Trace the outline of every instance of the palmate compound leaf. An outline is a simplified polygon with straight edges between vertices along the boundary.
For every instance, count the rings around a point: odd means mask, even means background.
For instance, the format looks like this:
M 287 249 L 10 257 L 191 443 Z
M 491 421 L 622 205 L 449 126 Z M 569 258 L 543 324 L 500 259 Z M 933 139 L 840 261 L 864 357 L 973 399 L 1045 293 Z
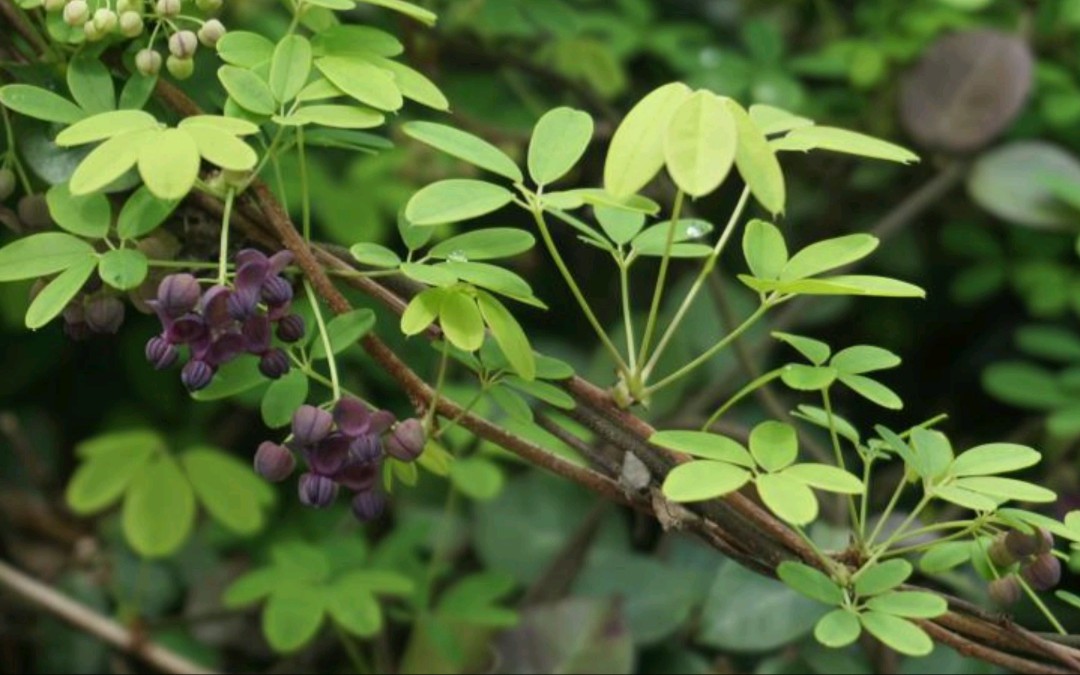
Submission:
M 613 135 L 606 159 L 604 174 L 604 186 L 609 193 L 618 197 L 627 197 L 635 194 L 656 176 L 664 164 L 664 146 L 667 126 L 676 109 L 691 95 L 691 90 L 684 84 L 676 82 L 665 85 L 648 94 L 631 109 Z
M 155 433 L 140 430 L 107 434 L 96 437 L 79 445 L 76 450 L 82 461 L 66 487 L 65 496 L 68 506 L 77 514 L 84 516 L 95 513 L 110 506 L 121 497 L 134 477 L 151 457 L 162 449 L 162 440 Z
M 251 535 L 261 530 L 265 523 L 265 508 L 274 502 L 275 493 L 251 471 L 250 467 L 220 450 L 210 447 L 193 447 L 182 453 L 180 460 L 196 496 L 212 518 L 227 528 L 241 535 Z
M 796 460 L 798 453 L 798 441 L 795 429 L 791 425 L 776 421 L 766 421 L 755 426 L 751 432 L 749 439 L 749 449 L 758 465 L 768 472 L 776 472 L 790 465 Z
M 798 526 L 804 526 L 813 522 L 818 517 L 819 505 L 816 497 L 811 489 L 805 482 L 783 473 L 761 475 L 755 480 L 758 493 L 767 508 L 783 521 Z
M 664 495 L 675 502 L 691 502 L 702 501 L 722 496 L 738 490 L 751 480 L 752 476 L 747 470 L 728 463 L 708 460 L 686 462 L 674 468 L 666 477 L 662 487 Z
M 325 619 L 327 601 L 332 595 L 322 589 L 293 581 L 280 585 L 271 592 L 262 613 L 262 629 L 267 641 L 275 651 L 286 653 L 298 650 L 316 636 Z
M 166 557 L 180 548 L 187 539 L 194 524 L 196 512 L 194 492 L 185 474 L 171 457 L 161 455 L 144 465 L 133 478 L 126 492 L 122 516 L 123 532 L 128 543 L 137 554 L 148 558 Z
M 276 46 L 272 57 L 269 74 L 269 88 L 277 102 L 287 102 L 293 100 L 306 83 L 312 67 L 312 48 L 310 42 L 302 35 L 290 34 L 281 39 Z
M 410 336 L 418 334 L 424 331 L 437 319 L 445 293 L 441 288 L 430 288 L 416 295 L 410 302 L 401 316 L 400 328 L 405 335 Z
M 844 602 L 844 593 L 840 586 L 825 574 L 819 570 L 802 563 L 791 561 L 785 561 L 778 566 L 777 571 L 779 578 L 788 586 L 802 595 L 826 604 L 839 605 Z
M 403 124 L 402 129 L 405 134 L 452 156 L 507 178 L 516 183 L 522 182 L 523 178 L 521 171 L 511 158 L 497 147 L 485 140 L 467 132 L 462 131 L 450 126 L 424 121 L 416 121 Z
M 700 197 L 715 191 L 728 175 L 735 160 L 737 140 L 737 130 L 731 113 L 723 100 L 708 91 L 702 90 L 693 94 L 679 105 L 671 115 L 664 140 L 664 158 L 669 173 L 679 189 L 692 197 Z
M 50 188 L 46 194 L 50 216 L 64 230 L 83 237 L 98 239 L 105 237 L 111 224 L 111 207 L 108 198 L 103 194 L 97 193 L 77 196 L 72 194 L 68 185 L 62 182 Z

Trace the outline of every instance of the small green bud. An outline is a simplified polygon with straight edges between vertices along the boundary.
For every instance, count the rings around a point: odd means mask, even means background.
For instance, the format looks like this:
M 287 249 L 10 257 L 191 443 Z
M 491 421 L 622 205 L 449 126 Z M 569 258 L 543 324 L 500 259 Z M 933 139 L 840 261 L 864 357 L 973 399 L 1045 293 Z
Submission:
M 140 14 L 134 11 L 129 10 L 122 13 L 119 18 L 119 29 L 122 35 L 131 38 L 136 37 L 142 33 L 144 28 L 143 20 Z
M 85 37 L 88 42 L 94 42 L 102 40 L 105 36 L 105 33 L 99 29 L 93 21 L 88 21 L 83 25 L 83 29 Z
M 0 169 L 0 201 L 6 200 L 14 193 L 16 186 L 16 177 L 14 173 L 11 169 L 5 167 Z
M 172 18 L 178 16 L 180 13 L 182 8 L 182 4 L 181 0 L 157 0 L 155 7 L 156 13 L 163 18 Z
M 127 12 L 134 12 L 140 16 L 142 15 L 143 9 L 143 2 L 140 0 L 116 0 L 115 6 L 115 10 L 118 14 L 122 15 Z
M 117 14 L 111 10 L 106 8 L 102 8 L 95 11 L 93 18 L 93 22 L 95 27 L 100 33 L 105 34 L 111 32 L 116 28 L 118 21 Z
M 161 54 L 154 50 L 148 48 L 144 48 L 137 53 L 135 59 L 135 64 L 138 71 L 145 76 L 151 76 L 159 73 L 162 65 L 162 58 Z
M 170 53 L 178 59 L 190 60 L 193 57 L 198 46 L 198 39 L 195 33 L 191 31 L 185 30 L 174 33 L 169 39 L 168 44 Z
M 226 33 L 226 28 L 218 19 L 210 19 L 198 30 L 198 40 L 205 46 L 209 48 L 214 48 L 218 42 Z
M 169 73 L 175 78 L 181 80 L 191 77 L 194 71 L 194 63 L 192 58 L 183 59 L 179 58 L 174 55 L 169 55 L 166 61 L 166 67 Z
M 223 6 L 223 0 L 196 0 L 196 5 L 201 11 L 208 12 L 216 12 Z
M 73 0 L 65 6 L 63 10 L 63 19 L 66 24 L 73 27 L 78 27 L 86 24 L 90 16 L 89 6 L 85 0 Z
M 67 3 L 67 0 L 45 0 L 43 4 L 44 7 L 47 12 L 52 12 L 59 11 L 63 9 Z

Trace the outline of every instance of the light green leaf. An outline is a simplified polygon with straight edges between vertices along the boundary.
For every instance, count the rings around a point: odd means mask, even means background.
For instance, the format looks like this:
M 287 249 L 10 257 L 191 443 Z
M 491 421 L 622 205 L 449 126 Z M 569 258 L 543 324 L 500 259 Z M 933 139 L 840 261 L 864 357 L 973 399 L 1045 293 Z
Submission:
M 353 570 L 345 574 L 334 583 L 334 587 L 346 594 L 353 589 L 362 589 L 377 596 L 409 597 L 416 592 L 417 586 L 412 579 L 401 573 L 380 569 Z
M 65 493 L 65 499 L 69 507 L 78 515 L 87 516 L 107 508 L 120 498 L 134 477 L 159 449 L 156 444 L 145 442 L 145 437 L 126 434 L 111 434 L 99 440 L 110 440 L 108 451 L 96 453 L 81 463 L 68 483 Z M 116 436 L 120 442 L 113 441 Z
M 751 480 L 751 474 L 746 470 L 727 463 L 708 460 L 686 462 L 671 470 L 665 479 L 662 488 L 664 495 L 669 499 L 676 502 L 691 502 L 702 501 L 722 496 L 738 490 Z
M 367 59 L 391 74 L 403 97 L 435 110 L 445 112 L 449 110 L 450 105 L 448 100 L 436 84 L 420 72 L 399 62 L 368 54 Z
M 424 121 L 416 121 L 403 124 L 402 131 L 407 135 L 452 156 L 507 178 L 516 183 L 522 182 L 523 178 L 521 171 L 510 157 L 497 147 L 483 139 L 450 126 Z
M 203 115 L 196 115 L 184 118 L 178 125 L 179 128 L 188 129 L 194 126 L 214 128 L 232 135 L 241 136 L 256 134 L 260 130 L 257 125 L 247 120 L 234 117 L 227 117 L 219 115 Z
M 160 199 L 179 199 L 185 196 L 192 188 L 198 176 L 200 161 L 199 149 L 191 135 L 186 130 L 176 129 L 168 129 L 158 134 L 153 144 L 144 146 L 139 153 L 138 162 L 139 171 L 147 187 Z
M 992 512 L 997 509 L 998 501 L 976 492 L 951 485 L 943 485 L 933 488 L 934 496 L 945 501 L 979 512 Z
M 303 0 L 307 3 L 314 6 L 331 10 L 342 11 L 353 10 L 356 6 L 356 0 Z
M 278 109 L 273 94 L 264 79 L 251 70 L 235 66 L 226 65 L 218 69 L 218 79 L 229 95 L 231 100 L 244 110 L 255 115 L 270 116 Z
M 816 367 L 799 364 L 789 364 L 783 368 L 781 379 L 790 388 L 801 391 L 818 391 L 828 388 L 837 379 L 838 373 L 832 367 Z
M 355 584 L 338 584 L 327 589 L 326 608 L 332 618 L 348 632 L 360 637 L 370 637 L 376 635 L 383 626 L 382 610 L 373 594 Z
M 780 279 L 786 281 L 804 279 L 857 261 L 867 256 L 879 246 L 879 239 L 867 234 L 853 234 L 825 240 L 810 245 L 794 254 L 781 272 Z
M 820 408 L 803 404 L 798 406 L 797 410 L 792 412 L 793 416 L 827 430 L 833 425 L 839 437 L 850 440 L 853 444 L 860 444 L 860 435 L 858 431 L 849 421 L 835 414 L 831 416 L 824 410 Z
M 168 218 L 179 204 L 179 200 L 164 200 L 157 198 L 146 186 L 140 186 L 128 199 L 122 208 L 118 217 L 117 232 L 122 239 L 135 239 L 143 236 L 154 230 Z
M 386 268 L 397 268 L 401 263 L 401 259 L 394 251 L 384 246 L 377 244 L 364 242 L 353 245 L 350 249 L 350 253 L 358 262 L 375 267 Z
M 1012 472 L 1033 466 L 1041 460 L 1041 454 L 1030 447 L 1011 443 L 992 443 L 974 447 L 960 454 L 954 461 L 951 467 L 951 474 L 958 476 L 970 476 L 989 475 Z
M 505 482 L 503 473 L 494 462 L 478 456 L 455 460 L 451 463 L 449 476 L 456 489 L 471 499 L 478 501 L 489 501 L 496 498 L 502 490 Z
M 567 174 L 580 159 L 587 149 L 593 134 L 594 124 L 591 116 L 587 113 L 567 107 L 560 107 L 547 112 L 537 123 L 533 131 L 528 150 L 528 162 L 529 172 L 534 181 L 541 186 L 553 183 Z
M 289 424 L 295 411 L 306 401 L 309 388 L 309 382 L 307 377 L 301 370 L 293 369 L 284 376 L 271 382 L 261 400 L 260 409 L 264 424 L 271 428 L 282 428 Z
M 811 489 L 804 483 L 783 473 L 759 475 L 756 481 L 758 493 L 765 505 L 778 517 L 788 523 L 799 526 L 806 526 L 817 518 L 819 507 L 817 500 Z
M 831 353 L 830 347 L 825 343 L 814 339 L 777 331 L 772 333 L 773 337 L 784 342 L 794 348 L 808 360 L 815 365 L 822 365 L 828 360 Z
M 136 249 L 113 249 L 102 254 L 99 265 L 98 272 L 102 280 L 108 285 L 120 290 L 130 290 L 139 286 L 146 278 L 148 271 L 148 261 L 146 256 L 140 251 Z
M 855 375 L 897 367 L 901 362 L 901 358 L 889 351 L 879 347 L 867 345 L 856 345 L 841 350 L 832 358 L 830 365 L 835 368 L 842 374 Z
M 404 46 L 397 37 L 390 33 L 370 26 L 341 24 L 319 31 L 313 38 L 313 47 L 316 55 L 359 56 L 372 53 L 385 57 L 394 57 L 404 53 Z
M 784 561 L 777 567 L 777 575 L 786 585 L 799 593 L 816 601 L 831 605 L 841 605 L 844 600 L 844 593 L 840 586 L 828 576 L 819 570 L 802 563 L 791 561 Z
M 820 282 L 819 287 L 800 290 L 798 284 L 807 282 L 796 281 L 792 288 L 797 292 L 810 295 L 868 295 L 882 297 L 925 297 L 925 290 L 911 284 L 890 278 L 865 275 L 839 275 L 818 280 L 811 280 Z
M 892 590 L 902 584 L 913 574 L 913 567 L 907 560 L 896 558 L 883 562 L 877 563 L 860 573 L 855 582 L 854 590 L 860 597 L 873 596 Z
M 18 239 L 0 249 L 0 281 L 11 281 L 41 277 L 60 272 L 72 266 L 94 260 L 95 254 L 93 247 L 88 243 L 70 234 L 58 232 L 46 232 Z
M 485 333 L 483 320 L 475 299 L 464 292 L 447 292 L 444 296 L 439 311 L 440 324 L 449 342 L 460 349 L 470 352 L 479 349 L 483 342 Z
M 971 556 L 971 547 L 969 541 L 952 541 L 935 544 L 923 554 L 918 563 L 919 569 L 925 574 L 940 574 L 967 562 Z
M 162 132 L 156 128 L 118 134 L 108 139 L 88 154 L 78 166 L 72 175 L 69 186 L 72 192 L 77 195 L 87 195 L 98 191 L 112 183 L 134 167 L 143 148 L 154 143 L 156 137 Z
M 252 147 L 234 135 L 213 126 L 205 125 L 188 125 L 181 130 L 191 137 L 203 159 L 210 163 L 225 169 L 236 171 L 247 171 L 254 168 L 258 160 L 258 156 Z
M 916 450 L 921 459 L 927 478 L 938 479 L 945 475 L 953 461 L 954 457 L 951 445 L 947 437 L 939 431 L 917 427 L 912 430 L 910 438 L 911 444 Z
M 74 196 L 65 182 L 49 188 L 46 198 L 50 214 L 55 222 L 62 228 L 74 234 L 87 238 L 100 239 L 107 235 L 111 222 L 111 207 L 108 198 L 100 193 Z
M 413 195 L 405 208 L 405 216 L 413 225 L 438 225 L 476 218 L 500 209 L 512 200 L 514 194 L 499 185 L 471 179 L 448 179 L 428 185 Z
M 732 99 L 726 99 L 725 103 L 734 122 L 737 139 L 735 159 L 735 163 L 748 188 L 761 205 L 772 214 L 784 213 L 786 198 L 786 190 L 783 172 L 772 147 L 767 141 L 764 133 L 753 121 L 744 109 Z
M 411 300 L 401 316 L 400 327 L 404 334 L 410 336 L 418 334 L 427 329 L 437 318 L 445 292 L 439 288 L 431 288 L 420 293 Z
M 327 323 L 327 333 L 333 354 L 337 354 L 354 345 L 373 328 L 376 319 L 373 311 L 366 308 L 360 308 L 335 317 Z M 314 359 L 326 358 L 326 353 L 323 341 L 319 336 L 313 342 L 310 357 Z
M 789 134 L 778 141 L 774 142 L 779 149 L 808 151 L 815 149 L 826 150 L 907 164 L 919 160 L 918 156 L 903 147 L 860 133 L 838 128 L 821 126 L 804 126 L 792 130 Z
M 755 426 L 751 432 L 749 439 L 749 449 L 758 465 L 768 472 L 778 471 L 792 464 L 798 456 L 798 441 L 794 427 L 788 424 L 776 421 L 766 421 Z
M 478 290 L 477 297 L 479 309 L 498 346 L 520 377 L 527 381 L 536 378 L 536 362 L 527 335 L 512 314 L 495 297 Z
M 378 110 L 393 111 L 400 109 L 403 104 L 403 97 L 390 73 L 362 59 L 333 56 L 326 56 L 316 60 L 315 65 L 327 79 L 349 96 Z
M 158 128 L 159 124 L 154 116 L 141 110 L 120 110 L 96 114 L 76 122 L 59 133 L 55 140 L 56 144 L 63 147 L 75 146 L 104 140 L 123 133 Z
M 320 589 L 295 583 L 281 585 L 272 592 L 262 614 L 262 629 L 267 641 L 274 650 L 284 653 L 296 651 L 313 639 L 317 634 L 323 623 L 327 598 L 334 597 L 332 593 L 320 592 Z
M 863 626 L 867 631 L 886 645 L 903 654 L 911 656 L 924 656 L 933 651 L 933 643 L 929 636 L 920 628 L 907 620 L 887 614 L 871 611 L 860 614 L 860 620 Z
M 458 282 L 458 277 L 451 271 L 442 265 L 436 266 L 418 263 L 402 263 L 400 267 L 403 274 L 409 278 L 427 285 L 433 286 L 448 287 L 453 285 Z
M 865 491 L 865 487 L 860 479 L 852 474 L 838 467 L 824 464 L 803 463 L 790 466 L 782 472 L 786 475 L 796 479 L 816 489 L 845 494 L 861 494 Z
M 281 103 L 292 101 L 306 83 L 312 67 L 312 46 L 305 37 L 295 34 L 290 34 L 281 39 L 275 47 L 271 61 L 269 77 L 269 88 L 275 99 Z
M 28 308 L 25 317 L 25 326 L 33 331 L 42 327 L 62 312 L 67 305 L 82 288 L 95 269 L 97 261 L 88 257 L 73 264 L 45 286 L 37 295 Z
M 385 117 L 382 113 L 363 106 L 327 104 L 328 105 L 309 105 L 301 108 L 290 118 L 304 124 L 315 124 L 327 127 L 347 129 L 364 129 L 377 127 L 385 123 Z
M 599 205 L 595 205 L 593 210 L 597 221 L 606 235 L 615 243 L 621 245 L 628 243 L 638 235 L 645 223 L 645 215 L 639 212 Z M 666 240 L 661 243 L 661 248 L 666 244 Z
M 181 456 L 181 462 L 197 498 L 210 515 L 223 526 L 241 535 L 253 535 L 265 526 L 264 504 L 273 501 L 274 492 L 252 472 L 250 466 L 217 449 L 208 447 L 197 447 L 185 451 Z
M 650 226 L 635 236 L 632 241 L 632 248 L 640 255 L 649 255 L 658 256 L 662 255 L 666 246 L 668 235 L 672 228 L 672 223 L 669 221 Z M 712 224 L 700 219 L 681 219 L 674 224 L 673 244 L 676 244 L 705 236 L 712 232 L 713 228 Z M 706 247 L 710 252 L 712 247 Z M 674 245 L 672 251 L 676 250 Z
M 649 442 L 656 446 L 698 457 L 736 464 L 749 468 L 755 467 L 752 456 L 744 447 L 734 440 L 714 433 L 678 430 L 657 431 L 649 438 Z
M 535 245 L 535 238 L 528 232 L 515 228 L 487 228 L 466 233 L 448 238 L 435 245 L 428 253 L 432 257 L 464 262 L 474 260 L 482 260 L 512 257 L 529 250 Z
M 481 572 L 467 577 L 456 583 L 444 592 L 439 601 L 436 611 L 439 616 L 452 621 L 482 626 L 509 627 L 517 624 L 517 614 L 511 610 L 499 607 L 498 602 L 514 591 L 516 584 L 512 576 L 501 572 Z
M 158 75 L 144 75 L 136 71 L 128 75 L 127 81 L 122 88 L 117 107 L 121 109 L 129 109 L 136 110 L 144 108 L 155 90 L 158 80 Z
M 749 113 L 750 118 L 761 130 L 765 134 L 769 135 L 787 132 L 797 128 L 814 125 L 813 121 L 777 107 L 763 104 L 755 104 L 750 106 Z
M 818 642 L 827 647 L 834 648 L 840 648 L 845 647 L 855 642 L 861 634 L 861 625 L 857 614 L 845 609 L 837 609 L 827 614 L 819 620 L 815 627 L 814 635 Z
M 404 15 L 414 19 L 429 26 L 435 26 L 437 19 L 437 15 L 429 10 L 423 8 L 405 0 L 358 0 L 363 3 L 382 7 L 396 11 Z
M 222 603 L 224 607 L 232 609 L 248 606 L 268 596 L 277 588 L 282 585 L 283 580 L 289 580 L 289 571 L 278 567 L 268 567 L 254 570 L 243 575 L 229 585 L 222 597 Z
M 618 197 L 628 197 L 635 194 L 656 176 L 664 164 L 664 149 L 667 127 L 676 109 L 691 96 L 691 90 L 684 84 L 676 82 L 662 86 L 646 96 L 631 109 L 613 135 L 606 159 L 604 174 L 604 186 L 609 193 Z
M 747 224 L 742 243 L 744 256 L 751 272 L 755 277 L 766 279 L 778 279 L 789 258 L 785 241 L 780 231 L 775 225 L 759 219 L 753 219 Z
M 0 88 L 0 104 L 17 113 L 49 122 L 65 124 L 73 124 L 86 117 L 86 113 L 72 102 L 46 89 L 26 84 L 10 84 Z
M 737 130 L 729 109 L 720 98 L 706 90 L 700 90 L 682 102 L 672 115 L 667 127 L 664 143 L 664 156 L 668 170 L 677 186 L 690 197 L 699 197 L 713 192 L 726 178 L 735 160 L 737 140 Z
M 249 69 L 270 61 L 273 55 L 275 47 L 274 43 L 262 35 L 253 32 L 243 31 L 229 31 L 220 39 L 215 48 L 218 56 L 226 63 L 243 68 Z
M 1031 483 L 1014 479 L 988 476 L 978 476 L 974 477 L 963 477 L 956 480 L 954 484 L 958 487 L 995 498 L 1025 502 L 1050 503 L 1056 501 L 1057 496 L 1053 491 Z
M 136 553 L 147 558 L 157 558 L 169 556 L 178 550 L 187 539 L 193 527 L 196 513 L 194 493 L 188 480 L 174 460 L 164 455 L 160 455 L 135 475 L 127 491 L 123 506 L 122 521 L 124 535 L 128 543 Z
M 602 206 L 643 213 L 647 215 L 655 215 L 659 213 L 660 207 L 658 203 L 642 195 L 632 195 L 625 197 L 616 196 L 603 189 L 591 188 L 580 188 L 560 193 L 563 199 L 579 198 L 585 203 L 595 206 Z
M 74 99 L 84 111 L 90 114 L 109 112 L 115 109 L 116 103 L 114 83 L 108 70 L 95 54 L 84 50 L 74 56 L 69 62 L 67 70 L 67 83 Z
M 450 271 L 456 277 L 475 285 L 535 306 L 544 307 L 543 304 L 533 298 L 531 287 L 523 278 L 507 269 L 486 263 L 472 262 L 457 262 L 453 260 L 437 264 L 433 269 L 444 269 Z
M 839 380 L 861 396 L 880 406 L 890 409 L 898 410 L 903 408 L 903 403 L 899 396 L 892 390 L 874 379 L 859 375 L 839 374 Z
M 527 381 L 520 377 L 508 376 L 503 379 L 507 385 L 558 408 L 569 410 L 576 408 L 576 403 L 572 396 L 562 389 L 542 380 Z
M 928 592 L 890 592 L 871 598 L 867 604 L 870 610 L 907 618 L 934 618 L 940 616 L 948 611 L 948 605 L 944 597 Z

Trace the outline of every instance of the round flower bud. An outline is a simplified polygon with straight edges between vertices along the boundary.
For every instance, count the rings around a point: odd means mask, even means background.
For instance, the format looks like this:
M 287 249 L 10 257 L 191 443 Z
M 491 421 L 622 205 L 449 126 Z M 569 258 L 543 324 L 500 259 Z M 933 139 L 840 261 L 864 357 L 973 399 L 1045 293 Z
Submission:
M 0 201 L 6 200 L 14 193 L 16 186 L 16 177 L 14 173 L 10 168 L 0 168 Z
M 1006 536 L 1005 540 L 1005 544 L 1012 556 L 1018 559 L 1025 559 L 1035 554 L 1038 548 L 1039 540 L 1037 535 L 1027 534 L 1017 530 L 1010 530 Z
M 1014 575 L 1010 575 L 991 581 L 989 584 L 988 589 L 991 600 L 1000 607 L 1009 607 L 1019 601 L 1022 591 L 1020 584 Z
M 125 309 L 124 303 L 114 296 L 100 295 L 87 300 L 85 307 L 85 320 L 90 329 L 96 333 L 107 334 L 115 334 L 119 329 L 124 319 Z
M 135 64 L 138 71 L 145 76 L 152 76 L 159 73 L 162 65 L 162 55 L 153 49 L 145 48 L 138 51 L 135 57 Z
M 293 297 L 293 290 L 291 284 L 281 276 L 273 276 L 265 280 L 261 287 L 261 297 L 270 307 L 281 306 L 291 301 Z
M 67 0 L 45 0 L 43 4 L 44 7 L 47 12 L 53 12 L 62 10 L 65 6 Z
M 193 360 L 186 363 L 181 372 L 181 381 L 188 391 L 193 392 L 200 390 L 208 386 L 213 378 L 214 370 L 210 365 L 203 361 L 199 360 Z
M 171 54 L 179 59 L 191 59 L 194 55 L 198 46 L 198 39 L 195 33 L 188 30 L 175 32 L 169 39 L 168 44 L 169 50 Z
M 253 316 L 257 310 L 258 298 L 254 293 L 248 292 L 244 292 L 238 289 L 232 292 L 227 296 L 226 305 L 227 312 L 229 316 L 238 321 L 243 321 Z
M 372 490 L 357 493 L 353 498 L 351 504 L 352 512 L 357 519 L 364 522 L 375 520 L 385 511 L 386 505 L 386 500 L 383 494 Z
M 121 34 L 130 38 L 136 37 L 142 33 L 144 28 L 143 19 L 139 13 L 132 11 L 126 11 L 119 15 L 119 29 Z
M 201 295 L 201 291 L 198 281 L 193 275 L 186 273 L 179 273 L 166 276 L 158 286 L 157 295 L 158 306 L 164 314 L 172 318 L 177 318 L 193 310 L 198 302 Z
M 1035 534 L 1037 540 L 1036 547 L 1036 554 L 1043 554 L 1048 553 L 1053 549 L 1054 541 L 1053 535 L 1046 529 L 1041 527 L 1037 527 Z
M 416 460 L 423 452 L 426 441 L 426 435 L 421 419 L 411 418 L 398 423 L 395 427 L 387 436 L 384 443 L 387 454 L 401 461 L 408 462 Z
M 115 5 L 115 11 L 121 15 L 128 12 L 133 12 L 141 17 L 143 10 L 143 4 L 142 0 L 116 0 Z
M 210 19 L 198 30 L 198 40 L 205 46 L 209 48 L 214 48 L 227 31 L 225 27 L 218 19 Z
M 103 30 L 102 32 L 93 21 L 88 21 L 82 26 L 85 39 L 89 42 L 94 42 L 102 40 L 106 34 Z
M 196 5 L 201 11 L 208 12 L 216 12 L 223 6 L 223 0 L 196 0 Z
M 1021 575 L 1036 591 L 1048 591 L 1057 586 L 1061 579 L 1062 571 L 1060 562 L 1053 554 L 1045 553 L 1037 556 L 1030 562 L 1021 568 Z
M 1002 534 L 995 537 L 989 548 L 988 555 L 992 563 L 999 569 L 1005 569 L 1017 562 L 1018 560 L 1012 553 L 1006 543 L 1006 535 Z
M 295 412 L 292 419 L 292 431 L 294 439 L 298 444 L 306 446 L 313 445 L 324 439 L 330 432 L 333 425 L 333 417 L 329 412 L 310 405 L 302 405 Z
M 261 356 L 258 368 L 262 374 L 271 379 L 279 379 L 290 371 L 290 363 L 287 355 L 280 349 L 275 348 L 266 352 Z
M 369 464 L 377 461 L 383 456 L 383 448 L 381 440 L 376 434 L 364 434 L 351 438 L 349 445 L 349 457 L 352 461 L 364 464 Z
M 160 17 L 167 18 L 172 18 L 180 14 L 182 8 L 182 4 L 181 0 L 157 0 L 155 7 L 155 11 Z
M 254 470 L 265 479 L 272 482 L 280 482 L 286 479 L 293 471 L 296 465 L 295 457 L 286 447 L 272 442 L 266 441 L 259 445 L 254 458 Z
M 299 498 L 302 504 L 316 508 L 324 508 L 332 504 L 337 494 L 338 486 L 333 480 L 327 477 L 311 473 L 305 473 L 300 476 L 298 488 Z
M 54 225 L 51 217 L 45 197 L 41 194 L 24 195 L 18 202 L 16 209 L 19 220 L 31 231 L 37 231 L 49 229 Z
M 278 338 L 284 342 L 289 343 L 297 342 L 303 338 L 305 334 L 305 324 L 303 318 L 297 314 L 290 314 L 281 318 L 277 325 L 276 334 Z
M 116 13 L 109 9 L 105 8 L 100 8 L 95 11 L 93 17 L 93 21 L 95 28 L 103 34 L 111 32 L 117 27 L 118 17 Z
M 90 10 L 88 4 L 83 0 L 73 0 L 64 7 L 62 17 L 65 23 L 73 27 L 77 27 L 85 25 L 90 17 Z
M 173 55 L 169 55 L 166 61 L 166 67 L 169 73 L 175 78 L 179 80 L 190 78 L 194 71 L 194 63 L 193 59 L 180 59 Z
M 149 363 L 153 366 L 155 370 L 163 370 L 173 365 L 177 360 L 179 355 L 178 351 L 174 346 L 161 336 L 155 336 L 147 342 L 145 350 L 145 355 Z

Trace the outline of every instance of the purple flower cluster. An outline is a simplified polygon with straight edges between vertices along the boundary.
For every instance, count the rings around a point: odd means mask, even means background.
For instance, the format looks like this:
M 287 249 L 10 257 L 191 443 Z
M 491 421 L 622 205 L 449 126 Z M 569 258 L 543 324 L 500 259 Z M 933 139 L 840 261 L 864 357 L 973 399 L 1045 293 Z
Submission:
M 299 477 L 299 500 L 305 505 L 322 509 L 333 503 L 342 487 L 353 493 L 351 505 L 354 515 L 362 521 L 374 520 L 385 510 L 386 498 L 377 485 L 383 459 L 387 454 L 401 461 L 413 461 L 422 453 L 426 438 L 422 423 L 416 419 L 409 419 L 396 424 L 391 413 L 381 410 L 371 410 L 359 400 L 348 398 L 338 401 L 331 412 L 309 405 L 300 406 L 292 418 L 292 439 L 283 445 L 267 441 L 260 445 L 254 459 L 255 470 L 267 480 L 278 482 L 287 478 L 296 467 L 295 451 L 303 456 L 308 470 Z
M 245 353 L 259 357 L 259 370 L 269 378 L 276 379 L 287 373 L 291 365 L 284 350 L 271 346 L 272 330 L 275 323 L 277 337 L 284 342 L 296 342 L 305 335 L 304 319 L 290 311 L 293 294 L 292 286 L 280 273 L 292 261 L 292 254 L 286 250 L 269 257 L 256 250 L 246 249 L 236 254 L 236 272 L 233 288 L 214 284 L 203 293 L 196 278 L 186 273 L 168 275 L 160 282 L 156 299 L 149 302 L 161 321 L 164 331 L 146 344 L 146 358 L 157 369 L 166 369 L 179 359 L 178 347 L 187 345 L 191 356 L 181 370 L 181 380 L 188 391 L 197 391 L 207 386 L 220 366 Z

